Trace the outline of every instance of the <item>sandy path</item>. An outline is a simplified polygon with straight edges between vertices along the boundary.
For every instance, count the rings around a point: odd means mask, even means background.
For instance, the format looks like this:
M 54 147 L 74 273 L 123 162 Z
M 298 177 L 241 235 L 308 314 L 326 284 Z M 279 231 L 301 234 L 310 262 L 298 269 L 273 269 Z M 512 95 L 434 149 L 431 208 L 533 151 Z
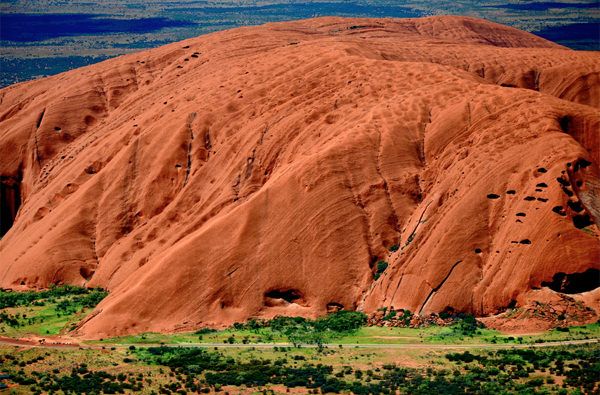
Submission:
M 395 349 L 425 349 L 440 350 L 463 349 L 483 349 L 540 348 L 559 346 L 590 344 L 599 343 L 600 339 L 583 339 L 579 340 L 560 341 L 529 344 L 427 344 L 367 344 L 363 343 L 351 344 L 341 344 L 345 348 Z M 98 345 L 71 343 L 49 342 L 34 342 L 20 339 L 0 338 L 0 345 L 5 345 L 17 347 L 25 347 L 55 349 L 77 348 L 86 349 L 99 349 L 115 347 L 120 349 L 127 348 L 133 345 L 137 347 L 159 347 L 161 344 L 110 344 Z M 230 348 L 255 348 L 268 349 L 276 347 L 295 347 L 290 343 L 260 343 L 238 344 L 210 343 L 184 343 L 180 344 L 163 344 L 161 345 L 166 347 Z M 340 344 L 328 343 L 323 346 L 330 348 L 338 348 Z M 310 348 L 316 348 L 316 345 L 304 345 L 301 347 Z

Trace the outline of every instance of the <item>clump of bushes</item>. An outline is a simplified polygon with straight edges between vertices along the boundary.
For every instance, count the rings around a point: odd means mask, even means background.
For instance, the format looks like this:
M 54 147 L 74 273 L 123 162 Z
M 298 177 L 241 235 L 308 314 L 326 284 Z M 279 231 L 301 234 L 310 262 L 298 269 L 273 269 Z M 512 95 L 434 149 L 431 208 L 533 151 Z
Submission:
M 262 328 L 269 328 L 273 331 L 278 332 L 288 338 L 289 341 L 295 345 L 306 344 L 313 344 L 322 345 L 329 339 L 336 338 L 354 331 L 367 324 L 367 317 L 363 312 L 347 311 L 342 310 L 313 320 L 302 317 L 296 317 L 278 316 L 270 320 L 258 320 L 252 319 L 245 323 L 234 323 L 233 328 L 239 330 L 250 330 L 257 331 Z
M 454 333 L 458 335 L 467 336 L 473 336 L 480 333 L 479 329 L 484 328 L 484 324 L 479 321 L 471 314 L 458 314 L 455 319 L 455 324 L 451 327 Z
M 21 327 L 42 322 L 49 317 L 42 315 L 19 313 L 12 315 L 3 310 L 8 308 L 38 306 L 53 306 L 58 316 L 67 316 L 81 311 L 86 308 L 93 308 L 103 299 L 108 295 L 107 291 L 99 288 L 86 288 L 67 285 L 54 286 L 49 289 L 40 291 L 24 291 L 24 292 L 5 290 L 0 290 L 0 323 L 13 327 Z
M 217 330 L 212 328 L 204 327 L 206 328 L 202 328 L 196 331 L 195 334 L 200 335 L 208 334 L 217 332 Z
M 379 279 L 379 278 L 388 267 L 390 265 L 385 261 L 381 260 L 377 262 L 376 267 L 376 271 L 374 275 L 375 280 Z
M 43 305 L 47 303 L 53 303 L 62 298 L 69 298 L 76 301 L 84 307 L 92 307 L 99 303 L 108 293 L 100 288 L 86 288 L 68 285 L 61 285 L 59 286 L 54 286 L 47 290 L 37 291 L 23 291 L 23 292 L 7 290 L 0 290 L 0 309 L 12 307 L 16 307 L 34 305 Z

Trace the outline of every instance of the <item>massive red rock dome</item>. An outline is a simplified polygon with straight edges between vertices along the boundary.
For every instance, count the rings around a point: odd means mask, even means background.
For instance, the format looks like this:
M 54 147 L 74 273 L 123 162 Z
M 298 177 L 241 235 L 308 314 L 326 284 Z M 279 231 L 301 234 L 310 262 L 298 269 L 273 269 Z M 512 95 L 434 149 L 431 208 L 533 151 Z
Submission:
M 203 36 L 0 90 L 0 230 L 0 287 L 18 289 L 44 287 L 61 282 L 109 289 L 110 294 L 79 329 L 81 336 L 95 337 L 145 331 L 174 331 L 281 314 L 314 316 L 338 307 L 368 311 L 391 306 L 422 313 L 450 310 L 489 315 L 536 300 L 566 295 L 596 312 L 600 305 L 597 277 L 600 266 L 600 141 L 600 53 L 570 50 L 527 33 L 485 21 L 460 17 L 436 17 L 419 19 L 356 19 L 324 18 L 236 29 Z M 390 264 L 378 279 L 373 278 L 379 259 Z

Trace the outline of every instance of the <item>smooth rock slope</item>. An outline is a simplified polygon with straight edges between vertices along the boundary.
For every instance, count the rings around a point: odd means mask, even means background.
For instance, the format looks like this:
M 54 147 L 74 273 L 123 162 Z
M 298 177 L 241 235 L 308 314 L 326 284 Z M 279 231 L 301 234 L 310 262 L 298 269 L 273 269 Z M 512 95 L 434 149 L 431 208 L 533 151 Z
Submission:
M 566 295 L 596 317 L 599 307 L 600 221 L 600 53 L 573 51 L 521 31 L 477 19 L 458 17 L 434 17 L 419 19 L 357 19 L 323 18 L 237 29 L 211 34 L 0 90 L 0 230 L 0 287 L 22 289 L 64 283 L 108 288 L 110 295 L 77 330 L 84 337 L 103 337 L 143 331 L 173 331 L 283 314 L 313 316 L 340 307 L 370 312 L 382 307 L 407 308 L 414 312 L 465 311 L 484 316 Z M 374 281 L 377 260 L 390 262 L 386 271 Z

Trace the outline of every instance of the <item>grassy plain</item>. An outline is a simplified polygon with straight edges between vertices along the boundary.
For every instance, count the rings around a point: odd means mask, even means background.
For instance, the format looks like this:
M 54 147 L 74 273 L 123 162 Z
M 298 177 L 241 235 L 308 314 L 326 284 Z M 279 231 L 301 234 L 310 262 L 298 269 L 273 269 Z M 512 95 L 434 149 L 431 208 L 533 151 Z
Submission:
M 193 332 L 166 334 L 151 333 L 92 341 L 69 346 L 51 344 L 65 336 L 107 294 L 101 290 L 88 290 L 72 287 L 60 287 L 38 293 L 0 292 L 0 334 L 6 338 L 0 344 L 0 391 L 12 394 L 71 393 L 123 393 L 164 394 L 213 393 L 233 394 L 336 393 L 376 394 L 409 393 L 414 394 L 449 393 L 590 394 L 599 392 L 600 362 L 600 327 L 599 323 L 520 336 L 506 334 L 481 327 L 472 318 L 460 319 L 452 326 L 415 328 L 364 326 L 365 317 L 359 313 L 342 312 L 315 320 L 285 318 L 241 324 L 222 330 L 203 329 Z M 49 338 L 49 343 L 11 345 L 7 339 L 34 338 Z M 583 339 L 587 344 L 575 344 Z

